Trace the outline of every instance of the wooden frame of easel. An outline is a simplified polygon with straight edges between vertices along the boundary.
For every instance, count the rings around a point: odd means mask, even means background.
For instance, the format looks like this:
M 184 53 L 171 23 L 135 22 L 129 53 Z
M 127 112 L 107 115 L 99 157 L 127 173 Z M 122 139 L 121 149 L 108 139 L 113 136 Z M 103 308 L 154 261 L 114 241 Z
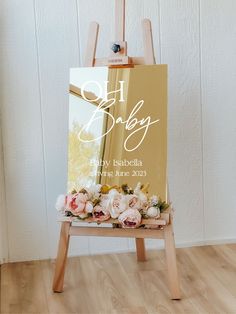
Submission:
M 146 256 L 144 238 L 163 239 L 165 243 L 165 251 L 166 257 L 168 278 L 171 297 L 173 299 L 180 299 L 180 287 L 177 267 L 175 246 L 173 228 L 173 222 L 172 211 L 170 208 L 169 211 L 161 214 L 160 219 L 143 219 L 146 225 L 156 225 L 158 229 L 133 229 L 94 227 L 74 226 L 71 218 L 64 217 L 60 219 L 61 223 L 61 230 L 55 269 L 53 284 L 53 292 L 63 292 L 64 277 L 70 236 L 93 236 L 116 237 L 126 237 L 135 238 L 136 242 L 137 261 L 146 261 Z M 88 41 L 85 58 L 85 66 L 106 66 L 121 67 L 146 64 L 155 64 L 152 34 L 151 27 L 151 23 L 147 18 L 142 21 L 144 53 L 144 57 L 127 57 L 127 44 L 125 40 L 125 0 L 116 0 L 115 7 L 115 37 L 116 41 L 112 44 L 119 44 L 121 49 L 118 53 L 112 52 L 108 58 L 95 58 L 99 26 L 96 22 L 92 22 L 89 28 Z M 119 220 L 111 219 L 103 223 L 118 223 Z M 88 217 L 85 222 L 93 222 Z

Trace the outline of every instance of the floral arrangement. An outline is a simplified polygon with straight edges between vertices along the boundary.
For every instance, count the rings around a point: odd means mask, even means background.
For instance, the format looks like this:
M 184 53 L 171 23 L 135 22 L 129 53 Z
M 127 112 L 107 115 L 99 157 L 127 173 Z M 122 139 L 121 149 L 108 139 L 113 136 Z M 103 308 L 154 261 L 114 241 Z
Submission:
M 109 218 L 117 219 L 123 228 L 138 228 L 141 224 L 142 218 L 153 218 L 158 219 L 161 213 L 166 210 L 169 206 L 166 202 L 161 200 L 158 196 L 154 195 L 149 198 L 147 192 L 148 185 L 144 186 L 138 183 L 134 190 L 124 183 L 121 187 L 116 186 L 100 185 L 99 184 L 84 188 L 78 191 L 74 190 L 70 193 L 66 195 L 60 195 L 57 200 L 55 208 L 66 216 L 76 217 L 79 219 L 85 219 L 91 217 L 93 222 L 94 221 L 98 223 L 111 219 Z

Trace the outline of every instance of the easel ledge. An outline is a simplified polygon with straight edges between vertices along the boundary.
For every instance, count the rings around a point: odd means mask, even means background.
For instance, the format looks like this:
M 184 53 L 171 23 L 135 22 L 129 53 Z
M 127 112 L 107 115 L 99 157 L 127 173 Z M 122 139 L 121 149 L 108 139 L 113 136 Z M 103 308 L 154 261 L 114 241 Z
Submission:
M 58 218 L 58 222 L 72 222 L 81 224 L 85 223 L 98 224 L 98 225 L 105 224 L 120 224 L 119 220 L 117 219 L 113 219 L 111 218 L 108 220 L 100 222 L 97 222 L 91 217 L 84 219 L 83 220 L 72 216 L 70 217 L 63 216 L 59 216 Z M 170 215 L 171 215 L 170 211 L 162 213 L 161 214 L 160 218 L 157 219 L 153 218 L 149 218 L 147 219 L 143 218 L 141 222 L 141 225 L 158 227 L 159 226 L 164 226 L 169 224 L 170 220 Z
M 149 238 L 164 239 L 164 226 L 168 225 L 170 221 L 170 215 L 172 214 L 165 212 L 167 213 L 162 213 L 160 219 L 142 219 L 141 224 L 147 227 L 134 228 L 123 228 L 103 227 L 103 225 L 114 224 L 120 224 L 119 219 L 111 219 L 98 223 L 94 221 L 92 217 L 87 219 L 81 220 L 75 217 L 67 217 L 63 216 L 58 218 L 58 222 L 65 223 L 69 223 L 69 236 L 93 236 L 116 237 L 141 238 Z M 94 225 L 93 227 L 83 226 L 83 223 L 88 223 L 100 225 L 96 227 Z M 145 251 L 138 257 L 142 256 L 142 260 L 144 260 Z M 76 222 L 76 225 L 71 225 Z

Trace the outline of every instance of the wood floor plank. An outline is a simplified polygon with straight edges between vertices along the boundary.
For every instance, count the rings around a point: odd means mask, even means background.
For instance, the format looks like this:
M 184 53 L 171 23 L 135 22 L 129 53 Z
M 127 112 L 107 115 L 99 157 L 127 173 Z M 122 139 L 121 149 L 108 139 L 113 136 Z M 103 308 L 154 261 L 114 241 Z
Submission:
M 176 311 L 176 302 L 172 302 L 169 298 L 169 292 L 168 288 L 166 275 L 164 266 L 161 261 L 158 257 L 156 252 L 148 252 L 148 260 L 144 263 L 136 263 L 136 255 L 124 254 L 120 255 L 119 258 L 121 261 L 121 267 L 127 271 L 127 276 L 133 287 L 132 291 L 135 291 L 135 293 L 145 306 L 149 314 L 150 313 L 173 313 L 173 311 Z M 164 277 L 164 281 L 161 280 L 160 277 Z M 150 304 L 150 299 L 152 300 Z
M 170 300 L 166 272 L 165 255 L 163 250 L 147 251 L 147 262 L 137 262 L 135 253 L 88 256 L 69 258 L 65 276 L 65 285 L 63 293 L 52 293 L 52 282 L 55 265 L 54 261 L 41 261 L 5 264 L 1 266 L 1 314 L 111 314 L 219 314 L 236 314 L 236 244 L 222 245 L 177 249 L 177 257 L 180 274 L 182 294 L 182 300 L 177 301 Z
M 218 313 L 217 303 L 216 305 L 214 302 L 211 304 L 207 294 L 208 285 L 202 272 L 197 266 L 198 260 L 202 257 L 198 254 L 195 255 L 195 259 L 193 262 L 187 254 L 189 249 L 181 249 L 177 251 L 177 256 L 179 264 L 181 284 L 183 298 L 181 301 L 181 306 L 186 304 L 182 301 L 189 301 L 191 305 L 189 309 L 183 313 L 197 313 L 201 314 L 208 313 Z
M 81 270 L 81 260 L 83 257 L 78 258 L 72 258 L 68 259 L 67 270 L 65 276 L 65 284 L 63 293 L 52 293 L 52 285 L 53 275 L 55 267 L 55 263 L 50 261 L 41 261 L 43 272 L 43 280 L 45 284 L 46 297 L 49 309 L 49 313 L 56 314 L 56 313 L 65 314 L 75 314 L 79 312 L 82 313 L 91 313 L 90 301 L 88 302 L 85 300 L 89 300 L 90 292 L 86 290 L 86 286 L 85 282 L 86 278 Z
M 227 250 L 226 247 L 221 248 L 217 246 L 212 247 L 211 246 L 203 248 L 202 247 L 203 260 L 213 267 L 215 276 L 218 280 L 228 291 L 233 297 L 236 297 L 236 259 L 235 261 L 231 259 L 232 255 L 227 254 Z
M 223 276 L 223 272 L 217 273 L 219 270 L 215 265 L 214 260 L 215 256 L 207 259 L 204 251 L 208 250 L 209 257 L 210 255 L 211 248 L 212 247 L 208 246 L 206 247 L 200 247 L 192 248 L 188 249 L 187 254 L 190 258 L 193 263 L 195 260 L 195 265 L 198 270 L 198 272 L 202 277 L 202 281 L 205 285 L 203 288 L 203 292 L 208 301 L 209 305 L 208 311 L 213 309 L 215 313 L 236 313 L 236 300 L 234 296 L 229 292 L 226 285 L 219 280 L 219 276 Z
M 48 305 L 45 298 L 44 285 L 41 275 L 41 271 L 40 262 L 36 261 L 34 262 L 14 263 L 3 265 L 1 271 L 2 275 L 1 276 L 1 301 L 1 313 L 20 313 L 24 314 L 43 313 L 48 314 Z

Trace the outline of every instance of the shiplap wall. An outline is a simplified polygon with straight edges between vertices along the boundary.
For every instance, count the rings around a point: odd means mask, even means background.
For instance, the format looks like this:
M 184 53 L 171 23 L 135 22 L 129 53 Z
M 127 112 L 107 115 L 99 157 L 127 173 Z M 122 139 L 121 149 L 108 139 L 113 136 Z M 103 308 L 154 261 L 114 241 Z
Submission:
M 0 129 L 0 264 L 1 264 L 6 260 L 7 254 L 7 227 L 5 211 L 6 207 L 5 200 L 5 192 L 4 175 L 3 158 L 2 137 L 1 130 L 1 126 Z M 0 117 L 0 122 L 1 120 L 1 115 Z
M 54 205 L 57 195 L 65 191 L 66 183 L 66 163 L 69 67 L 82 66 L 89 22 L 95 20 L 101 24 L 97 56 L 104 56 L 108 54 L 109 42 L 112 38 L 114 15 L 114 1 L 110 0 L 2 0 L 0 4 L 1 18 L 1 65 L 0 79 L 1 123 L 3 143 L 4 175 L 0 179 L 2 204 L 6 198 L 6 206 L 1 206 L 1 230 L 5 235 L 5 244 L 9 252 L 1 255 L 10 261 L 27 260 L 54 257 L 56 250 L 59 232 Z M 236 161 L 236 124 L 234 120 L 236 109 L 235 103 L 236 95 L 236 21 L 235 16 L 236 2 L 231 0 L 127 0 L 126 28 L 129 47 L 129 55 L 142 55 L 141 31 L 140 20 L 145 17 L 150 18 L 153 26 L 154 47 L 157 61 L 169 64 L 169 178 L 171 198 L 175 208 L 175 227 L 176 241 L 178 245 L 190 245 L 218 241 L 230 241 L 236 239 L 235 221 L 236 217 Z M 126 251 L 134 248 L 133 241 L 124 239 L 98 238 L 73 238 L 71 242 L 70 254 L 88 254 L 113 251 Z M 148 247 L 156 247 L 159 243 L 149 240 Z M 2 187 L 5 180 L 5 193 Z

